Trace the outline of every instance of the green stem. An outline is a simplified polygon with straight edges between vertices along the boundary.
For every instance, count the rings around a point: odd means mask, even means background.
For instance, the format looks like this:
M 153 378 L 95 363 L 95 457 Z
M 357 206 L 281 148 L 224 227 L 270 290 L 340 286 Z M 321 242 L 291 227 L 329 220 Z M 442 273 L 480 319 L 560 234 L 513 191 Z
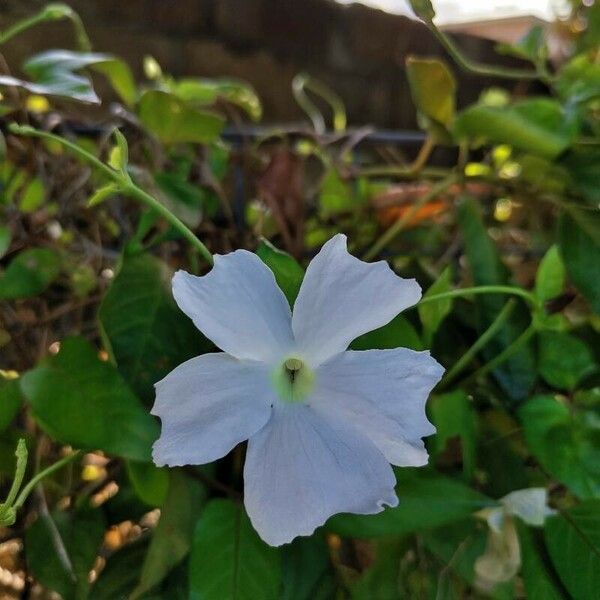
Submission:
M 90 51 L 92 47 L 87 33 L 79 16 L 72 8 L 65 4 L 59 3 L 48 5 L 35 15 L 19 21 L 0 34 L 0 44 L 4 44 L 14 37 L 30 28 L 42 23 L 66 18 L 70 20 L 74 27 L 78 45 L 82 51 Z
M 14 508 L 18 509 L 22 506 L 29 495 L 38 484 L 45 478 L 82 455 L 82 451 L 79 450 L 71 453 L 38 473 L 27 483 L 18 496 L 14 504 Z
M 488 65 L 474 61 L 465 56 L 450 37 L 443 32 L 430 20 L 426 20 L 425 23 L 457 64 L 461 68 L 466 71 L 480 75 L 502 78 L 529 80 L 540 80 L 550 84 L 551 78 L 544 73 L 537 71 L 528 70 Z
M 329 104 L 333 112 L 333 127 L 336 132 L 344 131 L 346 129 L 347 119 L 345 107 L 339 96 L 323 83 L 304 73 L 301 73 L 295 77 L 292 83 L 292 89 L 294 97 L 299 105 L 307 114 L 311 120 L 315 131 L 319 134 L 325 133 L 326 128 L 324 119 L 321 113 L 317 107 L 310 99 L 306 93 L 307 89 L 324 100 Z
M 413 216 L 425 205 L 458 181 L 458 176 L 452 173 L 431 187 L 429 191 L 419 198 L 405 214 L 385 231 L 375 242 L 372 246 L 364 255 L 363 260 L 369 261 L 379 254 L 404 228 Z
M 183 237 L 200 253 L 209 265 L 213 265 L 213 257 L 208 249 L 184 223 L 157 200 L 133 182 L 128 175 L 116 170 L 105 164 L 95 156 L 74 143 L 60 136 L 30 127 L 12 123 L 8 128 L 14 134 L 51 140 L 58 143 L 67 148 L 83 160 L 97 169 L 109 178 L 118 184 L 120 192 L 140 202 L 155 211 L 180 232 Z
M 5 502 L 1 506 L 7 508 L 12 507 L 19 491 L 26 471 L 28 453 L 25 440 L 21 438 L 18 441 L 15 453 L 16 461 L 15 475 L 10 489 Z
M 473 344 L 469 349 L 454 365 L 446 374 L 442 379 L 439 385 L 440 388 L 444 388 L 457 378 L 458 375 L 468 366 L 478 353 L 494 336 L 501 328 L 507 320 L 516 305 L 516 301 L 512 299 L 508 301 L 492 323 Z
M 534 325 L 530 324 L 523 332 L 523 333 L 495 357 L 479 369 L 466 379 L 464 380 L 463 385 L 464 385 L 488 373 L 496 368 L 507 360 L 525 344 L 529 341 L 536 331 Z
M 488 285 L 466 288 L 462 288 L 428 296 L 422 298 L 418 304 L 420 305 L 450 298 L 461 297 L 483 294 L 507 294 L 521 297 L 533 306 L 538 308 L 538 302 L 533 294 L 523 289 L 517 287 L 501 285 Z

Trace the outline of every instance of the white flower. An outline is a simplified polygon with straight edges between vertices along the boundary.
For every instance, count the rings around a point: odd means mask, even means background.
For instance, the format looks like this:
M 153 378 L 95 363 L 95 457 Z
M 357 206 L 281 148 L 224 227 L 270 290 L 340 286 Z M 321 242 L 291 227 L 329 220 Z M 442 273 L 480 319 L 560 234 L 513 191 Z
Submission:
M 423 466 L 429 459 L 421 438 L 436 431 L 425 416 L 425 401 L 444 370 L 428 353 L 406 349 L 347 351 L 348 346 L 356 337 L 387 324 L 396 315 L 419 300 L 421 293 L 417 281 L 398 278 L 385 262 L 366 264 L 347 253 L 345 236 L 339 234 L 326 243 L 308 268 L 292 312 L 270 269 L 254 254 L 243 250 L 215 257 L 214 269 L 201 278 L 181 271 L 173 277 L 173 293 L 179 306 L 224 353 L 205 354 L 183 363 L 156 385 L 157 398 L 152 412 L 162 419 L 162 432 L 152 451 L 156 465 L 205 464 L 222 457 L 243 440 L 249 440 L 244 470 L 246 510 L 255 528 L 267 544 L 280 545 L 300 535 L 309 535 L 335 513 L 373 514 L 397 503 L 394 473 L 389 463 L 401 466 Z
M 500 506 L 484 509 L 474 514 L 478 517 L 486 521 L 489 527 L 488 538 L 484 554 L 478 557 L 475 563 L 474 568 L 477 578 L 477 586 L 484 591 L 491 591 L 498 584 L 511 580 L 519 571 L 521 564 L 521 554 L 518 534 L 513 517 L 518 517 L 528 525 L 539 527 L 543 526 L 546 517 L 554 513 L 547 505 L 548 501 L 547 492 L 545 488 L 528 488 L 511 492 L 499 500 Z

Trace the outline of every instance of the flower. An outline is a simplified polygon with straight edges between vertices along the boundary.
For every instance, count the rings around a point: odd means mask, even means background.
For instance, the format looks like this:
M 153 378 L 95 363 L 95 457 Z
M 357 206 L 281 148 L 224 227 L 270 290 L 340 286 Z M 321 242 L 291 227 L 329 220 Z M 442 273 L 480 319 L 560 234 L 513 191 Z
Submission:
M 425 415 L 425 401 L 444 370 L 428 353 L 401 348 L 383 350 L 347 351 L 349 345 L 356 337 L 387 324 L 393 317 L 419 300 L 422 291 L 416 281 L 399 278 L 384 261 L 367 264 L 348 254 L 345 235 L 337 235 L 327 242 L 309 265 L 292 312 L 270 269 L 255 254 L 241 249 L 226 255 L 216 255 L 213 269 L 201 278 L 179 270 L 173 278 L 173 293 L 178 304 L 200 330 L 225 352 L 202 355 L 181 364 L 156 385 L 156 401 L 152 412 L 162 419 L 162 431 L 152 450 L 156 465 L 205 464 L 222 457 L 240 442 L 248 440 L 244 471 L 246 511 L 259 535 L 270 545 L 282 545 L 301 535 L 309 535 L 335 513 L 373 514 L 398 503 L 392 464 L 400 466 L 423 466 L 429 459 L 421 438 L 436 431 Z
M 518 517 L 528 525 L 539 527 L 543 526 L 546 518 L 555 512 L 548 507 L 548 498 L 546 488 L 528 488 L 511 492 L 499 500 L 499 506 L 483 509 L 474 514 L 478 517 L 486 521 L 489 527 L 488 537 L 485 552 L 476 559 L 474 566 L 477 587 L 483 591 L 490 592 L 499 584 L 511 580 L 519 571 L 521 564 L 521 554 L 519 538 L 514 518 Z

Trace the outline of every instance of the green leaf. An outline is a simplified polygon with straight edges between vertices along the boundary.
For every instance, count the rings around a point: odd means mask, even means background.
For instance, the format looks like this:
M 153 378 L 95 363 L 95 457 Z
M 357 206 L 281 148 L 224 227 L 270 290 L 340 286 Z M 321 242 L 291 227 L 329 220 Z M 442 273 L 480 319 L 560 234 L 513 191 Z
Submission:
M 193 184 L 187 181 L 187 172 L 184 177 L 181 173 L 174 172 L 158 172 L 154 174 L 154 179 L 162 194 L 158 196 L 162 203 L 172 210 L 183 221 L 191 227 L 197 227 L 202 219 L 205 195 L 204 190 Z
M 280 555 L 278 550 L 265 544 L 254 530 L 242 506 L 226 499 L 214 499 L 207 505 L 195 529 L 192 553 L 190 557 L 190 600 L 254 600 L 258 598 L 266 600 L 280 600 L 281 572 Z
M 533 532 L 523 523 L 519 519 L 515 521 L 517 527 L 521 549 L 522 562 L 521 573 L 527 597 L 533 599 L 537 598 L 547 600 L 562 600 L 563 598 L 553 578 L 553 575 L 544 562 L 543 553 L 543 544 L 536 544 L 536 538 Z
M 144 502 L 150 506 L 155 507 L 161 506 L 164 502 L 166 497 L 169 485 L 169 474 L 167 469 L 157 467 L 153 464 L 145 462 L 127 461 L 126 465 L 129 479 L 139 498 Z
M 10 247 L 12 237 L 12 233 L 9 227 L 4 225 L 0 225 L 0 259 L 4 256 Z
M 151 132 L 158 137 L 160 141 L 166 144 L 189 142 L 194 143 L 207 143 L 215 140 L 219 135 L 224 125 L 224 119 L 216 113 L 192 108 L 175 96 L 162 91 L 152 90 L 144 93 L 139 103 L 139 117 L 143 125 Z
M 283 589 L 279 600 L 330 600 L 334 594 L 335 583 L 328 548 L 323 535 L 317 533 L 309 537 L 299 537 L 289 544 L 285 545 L 281 550 L 282 556 L 282 567 Z
M 201 510 L 204 497 L 204 491 L 196 482 L 185 476 L 181 470 L 172 469 L 170 473 L 169 487 L 165 501 L 161 509 L 161 517 L 153 535 L 142 569 L 138 585 L 128 599 L 134 600 L 142 597 L 160 583 L 176 565 L 180 563 L 190 551 L 195 523 Z
M 554 244 L 548 250 L 540 263 L 536 276 L 535 289 L 535 294 L 540 301 L 544 302 L 556 297 L 563 291 L 565 283 L 566 273 L 565 267 L 560 256 L 558 247 Z
M 413 100 L 420 114 L 427 120 L 440 127 L 446 128 L 450 126 L 455 114 L 455 103 L 456 83 L 452 74 L 445 63 L 438 59 L 426 59 L 409 56 L 406 61 L 406 72 Z
M 303 280 L 304 274 L 304 270 L 292 256 L 285 252 L 277 248 L 266 239 L 262 239 L 259 244 L 256 253 L 259 257 L 273 272 L 278 285 L 285 295 L 291 307 L 293 306 Z
M 38 178 L 34 178 L 26 185 L 22 193 L 19 203 L 19 209 L 25 213 L 32 213 L 41 207 L 45 199 L 45 190 L 43 182 Z
M 540 25 L 535 25 L 515 44 L 500 43 L 496 46 L 496 50 L 501 54 L 512 56 L 530 61 L 535 64 L 543 64 L 548 58 L 548 47 L 545 40 L 545 29 Z
M 57 355 L 50 357 L 20 378 L 21 388 L 31 407 L 34 417 L 43 429 L 56 440 L 77 448 L 100 449 L 108 453 L 136 460 L 146 461 L 150 459 L 150 448 L 159 433 L 158 423 L 143 407 L 112 365 L 97 358 L 97 353 L 88 342 L 81 338 L 67 338 L 61 342 L 61 350 Z
M 342 179 L 336 169 L 330 167 L 321 181 L 319 200 L 319 212 L 323 218 L 327 218 L 344 213 L 352 212 L 363 205 L 363 200 L 357 193 L 356 195 L 348 182 Z
M 474 199 L 466 196 L 458 207 L 458 221 L 464 239 L 466 253 L 473 276 L 473 280 L 476 285 L 493 285 L 506 284 L 508 280 L 508 270 L 501 261 L 496 247 L 486 229 L 480 207 Z M 512 399 L 519 400 L 526 397 L 536 378 L 535 357 L 532 346 L 528 343 L 519 350 L 493 372 L 503 389 Z M 516 339 L 523 331 L 529 321 L 529 311 L 523 306 L 519 305 L 507 323 L 482 351 L 487 360 L 491 360 Z M 478 310 L 478 329 L 480 334 L 490 326 L 507 301 L 506 295 L 486 294 L 475 299 Z
M 90 197 L 87 202 L 87 207 L 91 208 L 102 203 L 109 198 L 114 195 L 118 193 L 120 189 L 118 184 L 109 183 L 97 189 Z
M 335 516 L 327 522 L 327 529 L 343 535 L 365 538 L 394 535 L 401 535 L 436 527 L 463 519 L 484 507 L 496 504 L 492 500 L 467 486 L 457 481 L 428 470 L 404 468 L 397 471 L 399 506 L 386 509 L 382 512 L 374 515 L 354 515 L 346 514 Z
M 533 98 L 508 107 L 499 107 L 480 105 L 474 105 L 461 112 L 455 120 L 453 130 L 456 137 L 462 139 L 480 140 L 493 143 L 504 143 L 521 150 L 549 158 L 555 158 L 569 147 L 577 133 L 577 126 L 567 117 L 558 101 L 546 98 Z
M 424 329 L 424 337 L 427 346 L 430 346 L 434 335 L 445 318 L 451 312 L 453 301 L 449 298 L 416 306 Z M 447 267 L 440 275 L 436 281 L 432 284 L 423 297 L 424 298 L 450 291 L 451 287 L 452 275 L 451 267 Z
M 571 489 L 572 492 L 582 498 L 597 497 L 600 493 L 600 471 L 597 448 L 600 441 L 600 429 L 592 412 L 584 411 L 571 414 L 569 408 L 554 397 L 541 395 L 533 398 L 520 407 L 518 413 L 528 447 L 533 455 L 547 472 Z
M 548 520 L 545 529 L 545 539 L 547 548 L 555 568 L 566 588 L 575 600 L 586 600 L 596 597 L 600 586 L 600 501 L 596 500 L 582 503 Z
M 19 253 L 16 257 L 12 259 L 5 271 L 0 277 L 0 299 L 7 300 L 37 295 L 41 293 L 58 277 L 61 267 L 61 260 L 58 254 L 52 250 L 44 248 L 30 248 Z
M 374 562 L 363 572 L 358 580 L 351 585 L 351 600 L 389 600 L 402 598 L 400 583 L 400 567 L 403 555 L 407 552 L 403 541 L 396 539 L 378 541 L 375 549 L 376 555 Z
M 584 342 L 574 336 L 567 333 L 551 331 L 543 331 L 539 333 L 538 356 L 538 366 L 540 374 L 548 384 L 562 390 L 574 390 L 579 382 L 585 377 L 593 373 L 597 370 L 596 362 L 590 350 Z
M 6 429 L 11 423 L 21 407 L 23 399 L 20 389 L 18 379 L 5 379 L 0 376 L 0 432 Z
M 129 67 L 124 61 L 114 58 L 109 58 L 91 65 L 94 70 L 99 72 L 105 76 L 109 81 L 113 88 L 128 107 L 132 107 L 136 101 L 137 95 L 137 89 L 133 75 Z
M 35 579 L 44 586 L 59 593 L 66 600 L 78 600 L 86 597 L 89 588 L 88 575 L 99 552 L 105 529 L 105 524 L 100 510 L 88 508 L 78 510 L 74 513 L 56 511 L 49 515 L 40 517 L 26 530 L 25 537 L 28 565 Z
M 182 313 L 174 302 L 170 288 L 171 274 L 164 263 L 148 254 L 134 254 L 124 256 L 119 270 L 101 304 L 98 315 L 100 323 L 116 361 L 119 371 L 143 401 L 151 402 L 154 398 L 153 385 L 180 364 L 193 357 L 208 351 L 213 346 L 197 330 L 187 316 Z
M 428 404 L 431 419 L 437 430 L 435 435 L 431 440 L 433 455 L 438 456 L 444 452 L 449 441 L 457 437 L 461 443 L 463 470 L 466 477 L 470 479 L 474 474 L 476 454 L 476 416 L 468 396 L 462 389 L 445 394 L 433 396 Z
M 560 251 L 569 275 L 575 285 L 588 301 L 595 312 L 600 314 L 600 240 L 594 238 L 586 231 L 570 215 L 564 214 L 559 221 L 558 240 Z M 589 212 L 586 217 L 594 227 L 600 228 L 600 217 L 592 212 Z
M 254 121 L 259 121 L 262 116 L 262 107 L 259 98 L 256 93 L 247 83 L 230 79 L 213 79 L 185 78 L 171 84 L 170 91 L 186 102 L 202 106 L 211 105 L 221 99 L 239 107 Z
M 355 350 L 384 349 L 391 349 L 400 347 L 404 347 L 416 350 L 423 350 L 424 346 L 416 330 L 407 318 L 402 315 L 399 315 L 387 324 L 387 325 L 358 337 L 350 344 L 350 349 Z

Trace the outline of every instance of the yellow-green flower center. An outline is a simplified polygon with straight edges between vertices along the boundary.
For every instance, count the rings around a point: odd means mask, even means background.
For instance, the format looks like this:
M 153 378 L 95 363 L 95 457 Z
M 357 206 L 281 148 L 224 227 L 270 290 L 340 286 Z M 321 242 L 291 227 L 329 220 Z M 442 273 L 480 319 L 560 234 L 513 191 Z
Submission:
M 313 388 L 314 382 L 314 374 L 312 370 L 306 366 L 304 362 L 298 358 L 294 357 L 289 357 L 272 372 L 272 380 L 279 397 L 286 402 L 298 402 L 303 400 L 309 395 Z

